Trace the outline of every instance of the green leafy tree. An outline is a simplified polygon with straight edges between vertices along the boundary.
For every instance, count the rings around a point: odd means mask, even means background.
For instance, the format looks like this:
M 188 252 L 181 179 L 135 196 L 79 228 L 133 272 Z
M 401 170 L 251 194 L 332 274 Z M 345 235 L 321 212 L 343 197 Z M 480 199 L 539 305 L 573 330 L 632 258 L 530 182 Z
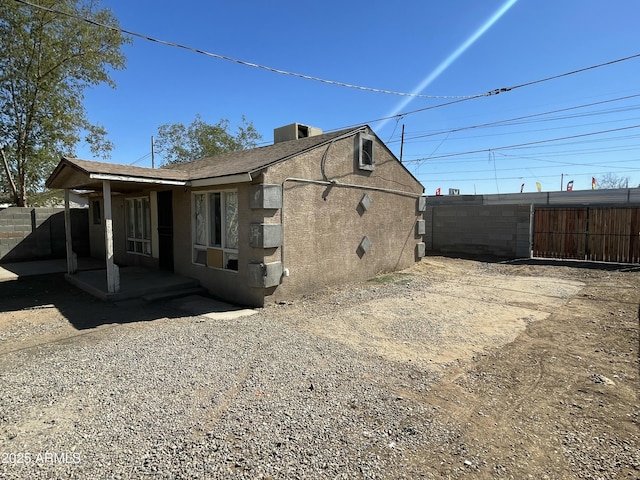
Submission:
M 630 178 L 627 176 L 619 176 L 613 173 L 608 173 L 601 176 L 597 178 L 597 189 L 612 189 L 627 188 L 629 183 Z
M 163 124 L 158 129 L 158 134 L 155 143 L 158 151 L 168 164 L 178 164 L 223 153 L 253 148 L 262 137 L 257 131 L 251 122 L 247 122 L 246 118 L 242 116 L 242 125 L 238 126 L 236 133 L 230 133 L 230 127 L 229 120 L 223 119 L 212 125 L 203 121 L 200 115 L 196 115 L 194 121 L 186 127 L 183 123 Z
M 106 139 L 105 129 L 88 121 L 83 102 L 85 88 L 103 83 L 115 87 L 109 72 L 125 68 L 125 57 L 119 48 L 130 40 L 120 32 L 81 21 L 79 17 L 116 27 L 117 21 L 109 9 L 98 9 L 98 0 L 58 0 L 54 1 L 32 0 L 36 4 L 53 8 L 67 15 L 24 4 L 15 0 L 1 0 L 0 5 L 0 166 L 0 174 L 4 176 L 14 202 L 19 206 L 27 206 L 29 195 L 42 190 L 46 179 L 62 155 L 74 155 L 74 147 L 84 138 L 94 155 L 106 158 L 113 145 Z

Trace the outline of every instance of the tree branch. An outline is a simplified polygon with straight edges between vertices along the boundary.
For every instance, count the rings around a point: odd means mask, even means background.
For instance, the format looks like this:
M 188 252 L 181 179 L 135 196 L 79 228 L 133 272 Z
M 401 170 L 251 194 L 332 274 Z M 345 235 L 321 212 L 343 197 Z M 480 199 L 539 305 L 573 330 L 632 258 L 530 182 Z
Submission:
M 19 202 L 18 194 L 15 183 L 12 176 L 7 159 L 5 154 L 4 147 L 0 147 L 0 153 L 2 158 L 2 162 L 5 170 L 6 176 L 10 186 L 12 195 L 16 204 L 20 203 Z

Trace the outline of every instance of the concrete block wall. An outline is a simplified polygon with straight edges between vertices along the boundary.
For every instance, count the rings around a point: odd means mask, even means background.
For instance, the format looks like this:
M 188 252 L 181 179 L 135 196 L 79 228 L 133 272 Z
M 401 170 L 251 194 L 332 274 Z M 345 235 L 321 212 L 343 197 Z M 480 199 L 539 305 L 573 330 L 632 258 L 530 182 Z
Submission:
M 43 259 L 62 258 L 66 257 L 64 214 L 64 209 L 56 208 L 9 207 L 0 211 L 0 262 L 5 263 Z M 71 209 L 73 249 L 80 256 L 85 256 L 89 254 L 88 209 Z
M 432 254 L 493 257 L 502 258 L 530 258 L 530 223 L 531 207 L 527 205 L 436 205 L 428 206 L 424 214 L 426 232 L 424 238 L 427 252 Z

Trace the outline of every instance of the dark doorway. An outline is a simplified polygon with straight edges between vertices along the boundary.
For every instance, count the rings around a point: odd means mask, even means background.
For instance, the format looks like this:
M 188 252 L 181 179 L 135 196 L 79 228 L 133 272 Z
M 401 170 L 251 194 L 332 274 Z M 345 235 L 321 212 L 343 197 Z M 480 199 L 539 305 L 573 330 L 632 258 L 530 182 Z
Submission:
M 159 268 L 165 270 L 174 271 L 173 248 L 173 223 L 172 200 L 172 190 L 158 192 L 157 196 L 158 214 L 158 228 L 159 250 Z

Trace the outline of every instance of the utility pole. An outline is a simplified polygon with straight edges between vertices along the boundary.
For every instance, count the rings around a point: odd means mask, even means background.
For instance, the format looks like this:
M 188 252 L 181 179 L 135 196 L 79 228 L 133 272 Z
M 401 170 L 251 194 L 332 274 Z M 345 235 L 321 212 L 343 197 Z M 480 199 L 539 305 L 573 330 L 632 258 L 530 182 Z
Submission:
M 563 181 L 564 173 L 562 173 L 561 176 L 561 186 L 560 191 L 563 191 Z
M 402 163 L 403 154 L 404 136 L 405 130 L 405 126 L 403 123 L 402 130 L 401 140 L 400 153 L 400 162 Z
M 151 158 L 152 168 L 155 168 L 154 149 L 154 138 L 155 137 L 151 136 Z

